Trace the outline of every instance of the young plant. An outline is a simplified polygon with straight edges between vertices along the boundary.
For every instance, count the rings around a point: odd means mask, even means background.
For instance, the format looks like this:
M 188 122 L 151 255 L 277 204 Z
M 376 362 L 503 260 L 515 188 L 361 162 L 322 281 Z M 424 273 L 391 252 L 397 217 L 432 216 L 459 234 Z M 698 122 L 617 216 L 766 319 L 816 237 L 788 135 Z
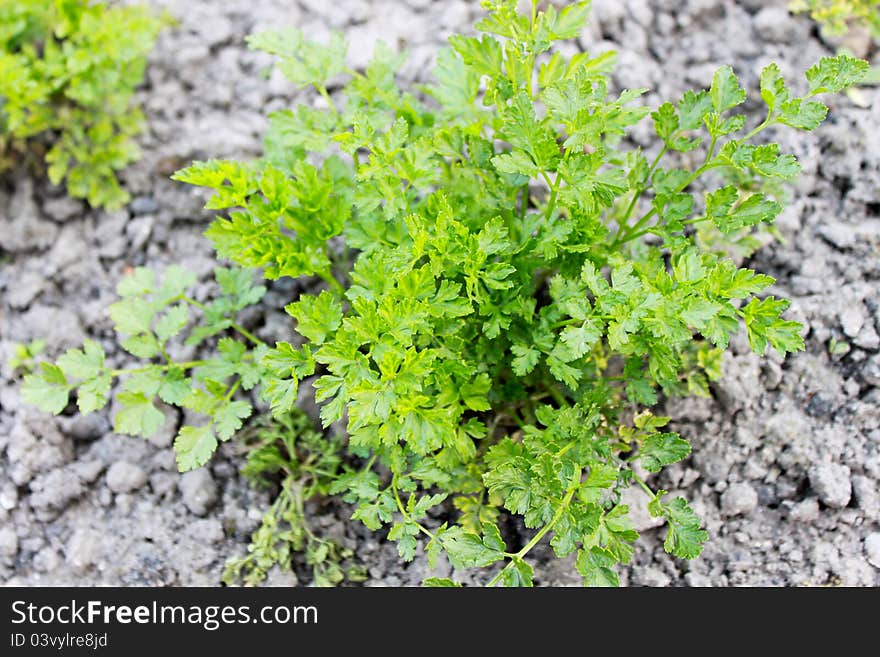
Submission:
M 143 117 L 132 101 L 134 89 L 143 80 L 146 58 L 164 21 L 142 6 L 111 6 L 90 0 L 0 0 L 0 169 L 13 165 L 29 147 L 39 151 L 45 143 L 51 144 L 45 155 L 49 179 L 56 185 L 65 179 L 70 196 L 87 199 L 93 207 L 117 208 L 130 198 L 117 181 L 116 172 L 138 158 L 139 151 L 133 139 L 142 129 Z
M 345 422 L 350 458 L 328 490 L 357 506 L 353 517 L 394 540 L 404 561 L 423 549 L 432 565 L 445 556 L 455 569 L 492 568 L 487 584 L 532 585 L 531 550 L 546 537 L 559 557 L 576 553 L 576 566 L 587 585 L 617 584 L 615 565 L 630 560 L 637 535 L 620 495 L 633 484 L 646 490 L 649 513 L 668 522 L 665 549 L 679 558 L 696 558 L 708 536 L 687 501 L 650 488 L 644 477 L 689 456 L 691 446 L 650 411 L 662 395 L 708 394 L 731 336 L 744 327 L 754 352 L 803 350 L 800 325 L 783 317 L 787 301 L 762 294 L 774 279 L 734 264 L 726 250 L 775 220 L 782 205 L 763 190 L 800 173 L 796 157 L 753 138 L 774 125 L 814 130 L 828 111 L 816 96 L 845 89 L 863 77 L 868 64 L 846 56 L 823 59 L 806 72 L 806 92 L 796 94 L 772 64 L 760 76 L 766 117 L 752 129 L 738 108 L 747 97 L 731 67 L 719 68 L 708 90 L 690 91 L 652 111 L 638 103 L 644 89 L 609 92 L 612 54 L 565 56 L 552 45 L 580 34 L 588 15 L 587 1 L 519 15 L 516 0 L 484 1 L 488 16 L 477 24 L 482 36 L 454 36 L 438 59 L 434 83 L 420 89 L 428 99 L 398 88 L 394 75 L 402 57 L 380 46 L 364 73 L 348 69 L 342 37 L 315 44 L 295 30 L 252 35 L 249 44 L 278 56 L 280 69 L 297 86 L 313 86 L 324 103 L 271 114 L 263 160 L 196 162 L 174 178 L 214 190 L 206 208 L 230 211 L 207 230 L 219 256 L 270 278 L 314 278 L 322 282 L 286 305 L 298 335 L 281 335 L 270 348 L 236 325 L 233 312 L 260 299 L 247 273 L 223 273 L 223 298 L 201 309 L 208 326 L 192 329 L 196 340 L 231 330 L 250 343 L 222 337 L 219 356 L 202 362 L 153 364 L 131 371 L 106 370 L 95 344 L 69 354 L 25 381 L 25 396 L 49 411 L 62 412 L 74 387 L 82 411 L 94 410 L 107 397 L 111 376 L 127 375 L 116 430 L 149 431 L 160 421 L 153 397 L 210 415 L 208 425 L 183 427 L 175 445 L 181 470 L 201 466 L 252 410 L 247 402 L 233 400 L 238 389 L 256 387 L 277 418 L 293 410 L 301 381 L 309 378 L 325 427 Z M 144 358 L 164 357 L 163 342 L 187 323 L 187 282 L 178 270 L 166 275 L 162 290 L 141 270 L 120 284 L 124 300 L 110 309 L 128 351 Z M 650 116 L 661 144 L 650 156 L 626 143 L 627 131 Z M 512 544 L 500 531 L 503 515 L 518 517 L 533 534 L 524 544 Z M 332 96 L 327 84 L 343 74 L 348 82 Z M 430 579 L 429 585 L 455 585 L 452 580 Z
M 306 501 L 327 496 L 340 471 L 342 446 L 335 436 L 329 437 L 315 430 L 303 412 L 295 409 L 290 415 L 273 419 L 262 418 L 242 432 L 241 441 L 248 454 L 241 472 L 257 486 L 278 486 L 277 498 L 263 517 L 261 525 L 253 535 L 247 554 L 229 561 L 223 575 L 223 582 L 230 585 L 242 582 L 247 585 L 258 585 L 265 580 L 270 569 L 276 566 L 290 571 L 295 553 L 301 553 L 311 572 L 313 586 L 334 586 L 345 581 L 356 582 L 365 580 L 365 569 L 355 564 L 353 551 L 332 539 L 318 535 L 311 529 L 305 510 Z
M 46 341 L 42 339 L 37 339 L 25 344 L 16 342 L 13 346 L 13 353 L 9 358 L 7 364 L 8 368 L 13 375 L 20 372 L 32 373 L 36 367 L 37 359 L 44 351 L 46 347 Z
M 793 12 L 809 12 L 811 17 L 822 25 L 830 34 L 839 35 L 845 34 L 853 25 L 861 25 L 867 28 L 873 36 L 880 37 L 880 0 L 792 0 L 789 5 L 789 9 Z

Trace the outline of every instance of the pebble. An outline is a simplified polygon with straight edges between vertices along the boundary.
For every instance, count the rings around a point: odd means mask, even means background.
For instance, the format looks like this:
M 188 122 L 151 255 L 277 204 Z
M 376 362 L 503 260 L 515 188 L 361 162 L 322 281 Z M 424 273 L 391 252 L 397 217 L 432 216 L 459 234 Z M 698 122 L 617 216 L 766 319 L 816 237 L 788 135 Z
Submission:
M 49 273 L 58 272 L 75 263 L 83 261 L 89 252 L 89 247 L 83 239 L 81 226 L 71 224 L 63 227 L 55 243 L 47 255 Z
M 73 464 L 71 467 L 84 483 L 94 483 L 104 469 L 104 462 L 99 459 L 81 460 Z
M 858 336 L 865 322 L 866 317 L 863 311 L 863 306 L 860 304 L 847 304 L 845 308 L 840 312 L 839 317 L 843 331 L 849 337 L 854 338 Z
M 218 490 L 209 470 L 205 468 L 201 468 L 182 474 L 178 485 L 183 499 L 183 503 L 192 514 L 203 516 L 215 504 L 218 498 Z
M 73 469 L 65 467 L 52 470 L 47 473 L 38 475 L 30 483 L 31 494 L 30 499 L 30 504 L 33 509 L 46 513 L 62 511 L 73 501 L 81 496 L 85 491 L 82 480 Z
M 101 556 L 104 537 L 100 532 L 89 528 L 80 528 L 74 531 L 67 543 L 65 552 L 67 563 L 79 570 L 83 570 L 97 563 Z
M 78 414 L 71 417 L 59 417 L 59 423 L 63 429 L 65 434 L 78 441 L 87 442 L 97 439 L 109 432 L 112 427 L 104 414 L 94 413 L 85 416 Z
M 147 481 L 147 475 L 141 467 L 132 463 L 125 461 L 117 461 L 109 467 L 106 478 L 108 487 L 115 493 L 125 493 L 137 490 L 143 486 Z
M 755 509 L 758 504 L 758 493 L 749 483 L 733 483 L 728 488 L 721 496 L 721 505 L 722 513 L 728 516 L 746 515 Z
M 755 29 L 762 38 L 768 41 L 783 43 L 789 43 L 794 40 L 797 34 L 796 24 L 792 20 L 788 12 L 784 7 L 776 6 L 770 6 L 762 9 L 757 13 L 754 19 Z
M 97 219 L 93 237 L 99 256 L 106 258 L 119 258 L 125 253 L 127 242 L 125 235 L 126 225 L 129 221 L 129 213 L 123 210 L 101 214 Z
M 850 470 L 846 465 L 830 462 L 823 462 L 814 465 L 810 468 L 808 473 L 810 484 L 822 503 L 829 507 L 841 509 L 847 506 L 852 495 L 851 474 Z
M 49 425 L 45 426 L 43 431 L 38 431 L 22 423 L 17 423 L 9 433 L 6 454 L 8 465 L 7 474 L 15 485 L 22 486 L 31 481 L 38 473 L 45 472 L 69 462 L 73 454 L 72 444 Z
M 189 527 L 191 538 L 200 542 L 209 543 L 218 543 L 222 541 L 225 535 L 223 529 L 222 523 L 218 519 L 211 518 L 194 521 Z
M 798 503 L 793 506 L 790 513 L 791 517 L 795 520 L 802 523 L 811 523 L 819 517 L 819 507 L 817 499 L 812 496 Z
M 15 557 L 18 553 L 19 545 L 18 538 L 13 528 L 9 526 L 0 527 L 0 556 L 10 559 Z
M 159 211 L 160 207 L 156 199 L 152 196 L 137 196 L 129 203 L 129 211 L 134 215 L 139 215 L 154 214 Z
M 20 341 L 30 340 L 39 337 L 45 340 L 47 344 L 45 354 L 57 353 L 69 348 L 81 346 L 85 336 L 81 323 L 73 308 L 61 307 L 56 307 L 40 304 L 34 304 L 26 312 L 19 316 L 10 337 Z
M 64 223 L 82 214 L 84 209 L 83 203 L 66 195 L 51 199 L 43 203 L 43 212 L 51 219 L 59 223 Z
M 695 572 L 690 572 L 684 575 L 685 581 L 689 587 L 705 588 L 713 585 L 711 578 L 707 575 Z
M 5 482 L 0 488 L 0 508 L 6 511 L 10 511 L 17 507 L 18 501 L 18 492 L 16 486 L 11 482 Z
M 152 233 L 155 222 L 154 218 L 150 216 L 142 216 L 133 218 L 126 226 L 125 232 L 130 242 L 130 247 L 132 252 L 140 251 L 147 243 Z
M 870 351 L 877 351 L 880 346 L 880 336 L 872 325 L 868 324 L 862 328 L 857 337 L 855 337 L 854 342 L 857 346 Z
M 844 250 L 851 248 L 855 245 L 856 239 L 853 228 L 845 224 L 835 222 L 833 223 L 828 223 L 818 228 L 818 234 L 824 239 L 839 249 Z
M 880 532 L 873 532 L 866 537 L 864 541 L 864 546 L 868 562 L 876 568 L 880 569 Z
M 57 551 L 52 546 L 46 546 L 37 553 L 33 560 L 33 566 L 37 571 L 47 573 L 53 571 L 60 565 L 61 559 Z
M 10 221 L 6 222 L 0 233 L 0 247 L 8 252 L 18 253 L 33 250 L 42 250 L 52 245 L 57 237 L 58 229 L 54 223 L 40 219 L 35 215 L 21 215 Z
M 33 184 L 30 179 L 24 178 L 16 181 L 14 194 L 8 203 L 0 197 L 0 226 L 4 226 L 0 233 L 0 248 L 10 252 L 22 252 L 45 249 L 53 243 L 58 233 L 58 228 L 55 223 L 43 219 L 33 197 Z
M 880 521 L 880 492 L 877 487 L 876 482 L 865 476 L 861 475 L 854 475 L 852 479 L 853 493 L 859 508 L 867 518 L 876 522 Z
M 25 272 L 17 277 L 16 283 L 12 288 L 7 290 L 6 299 L 10 306 L 17 309 L 23 309 L 30 305 L 33 300 L 42 292 L 46 285 L 46 281 L 45 276 L 35 272 Z
M 871 357 L 863 366 L 860 373 L 865 382 L 872 386 L 880 387 L 880 353 Z
M 655 567 L 647 567 L 636 570 L 633 574 L 633 583 L 640 586 L 659 588 L 667 587 L 671 582 L 670 577 L 660 569 Z
M 170 497 L 171 493 L 177 489 L 178 484 L 178 480 L 180 476 L 169 472 L 163 472 L 159 471 L 154 473 L 150 477 L 150 486 L 154 494 L 160 498 Z

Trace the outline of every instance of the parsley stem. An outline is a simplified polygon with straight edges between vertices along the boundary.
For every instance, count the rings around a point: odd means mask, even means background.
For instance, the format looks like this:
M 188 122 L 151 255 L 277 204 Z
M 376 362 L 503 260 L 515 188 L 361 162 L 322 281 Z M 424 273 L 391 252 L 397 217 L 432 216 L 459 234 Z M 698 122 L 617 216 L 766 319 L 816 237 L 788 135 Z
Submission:
M 318 92 L 327 103 L 329 111 L 335 116 L 333 117 L 339 117 L 339 113 L 332 98 L 324 85 L 316 85 L 316 89 Z
M 263 346 L 265 343 L 239 324 L 233 321 L 232 320 L 229 327 L 238 332 L 243 336 L 258 346 Z M 177 299 L 199 309 L 204 313 L 208 311 L 208 307 L 204 304 L 184 295 L 180 295 Z
M 184 302 L 205 312 L 208 310 L 208 307 L 204 304 L 196 300 L 181 294 L 174 300 L 179 300 Z
M 632 475 L 634 479 L 646 492 L 651 498 L 655 498 L 656 494 L 639 475 L 632 471 Z
M 419 530 L 431 539 L 435 540 L 435 535 L 420 523 L 413 519 L 404 506 L 401 499 L 395 482 L 392 482 L 391 487 L 399 510 L 404 519 L 409 522 L 416 525 Z
M 173 369 L 178 368 L 186 370 L 202 366 L 210 362 L 206 360 L 196 360 L 178 363 L 171 363 L 164 365 L 150 365 L 138 368 L 122 369 L 114 369 L 107 372 L 112 376 L 117 377 L 123 375 L 135 374 L 153 370 L 167 371 Z
M 544 180 L 550 189 L 550 195 L 545 213 L 545 220 L 550 220 L 555 209 L 560 179 L 559 173 L 556 176 L 555 181 L 551 181 L 549 175 L 542 170 L 541 175 Z
M 657 212 L 657 208 L 652 208 L 637 221 L 633 226 L 626 228 L 621 228 L 616 238 L 612 243 L 612 248 L 641 237 L 650 232 L 651 228 L 645 229 L 646 225 Z M 684 190 L 699 177 L 709 169 L 725 166 L 723 162 L 714 161 L 717 140 L 717 136 L 712 138 L 704 163 L 682 184 L 675 189 L 676 193 Z M 750 139 L 768 127 L 778 122 L 775 116 L 768 115 L 766 119 L 738 141 L 743 142 Z
M 619 221 L 621 229 L 626 225 L 639 199 L 646 189 L 646 187 L 636 190 L 625 212 Z M 665 143 L 664 145 L 651 164 L 646 175 L 646 182 L 649 181 L 654 171 L 659 164 L 662 158 L 668 152 L 668 147 Z
M 627 229 L 620 232 L 612 244 L 612 248 L 624 243 L 628 242 L 650 232 L 650 229 L 642 230 L 650 220 L 653 217 L 658 213 L 655 207 L 643 215 L 635 224 Z M 699 177 L 708 170 L 721 166 L 723 164 L 711 161 L 710 156 L 705 163 L 699 168 L 680 185 L 674 190 L 677 194 L 685 189 Z
M 527 208 L 529 200 L 529 185 L 527 181 L 521 188 L 521 197 L 520 218 L 521 222 L 524 222 L 526 216 Z
M 547 391 L 553 398 L 561 407 L 565 407 L 569 406 L 569 402 L 560 391 L 556 388 L 555 384 L 551 383 L 547 385 Z
M 344 287 L 331 273 L 327 272 L 319 272 L 318 275 L 321 279 L 328 283 L 332 290 L 341 296 L 344 295 L 345 291 L 346 291 Z
M 226 393 L 223 399 L 224 402 L 230 400 L 241 385 L 241 380 L 239 377 L 229 388 Z
M 261 340 L 245 329 L 240 325 L 234 322 L 230 326 L 236 331 L 255 344 L 255 345 L 260 346 L 266 344 Z
M 763 122 L 757 126 L 744 137 L 743 137 L 741 141 L 745 141 L 753 137 L 768 127 L 776 123 L 777 121 L 776 117 L 773 117 L 772 114 L 768 114 L 767 118 Z

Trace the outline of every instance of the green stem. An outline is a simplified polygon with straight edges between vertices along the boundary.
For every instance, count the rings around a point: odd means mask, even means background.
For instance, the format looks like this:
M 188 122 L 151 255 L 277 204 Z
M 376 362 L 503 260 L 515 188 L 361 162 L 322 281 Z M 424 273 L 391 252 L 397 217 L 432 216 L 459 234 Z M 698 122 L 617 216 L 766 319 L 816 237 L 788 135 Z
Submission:
M 319 272 L 318 275 L 321 279 L 328 283 L 332 290 L 338 294 L 339 296 L 343 296 L 345 293 L 345 287 L 329 272 Z
M 529 198 L 529 185 L 527 181 L 521 188 L 521 197 L 520 218 L 521 222 L 525 220 Z
M 232 320 L 229 327 L 238 332 L 243 336 L 258 346 L 263 346 L 265 343 L 239 324 L 233 321 Z M 184 295 L 180 295 L 174 300 L 180 300 L 196 308 L 200 309 L 203 313 L 208 311 L 208 307 L 204 304 Z
M 519 561 L 539 543 L 548 532 L 552 530 L 555 525 L 561 518 L 568 508 L 581 482 L 582 468 L 578 468 L 571 480 L 566 494 L 552 519 L 520 550 L 511 556 L 511 560 L 485 587 L 493 587 L 502 579 L 503 573 L 515 563 Z
M 631 228 L 621 229 L 611 246 L 616 247 L 623 243 L 628 242 L 645 235 L 652 231 L 643 229 L 653 216 L 657 214 L 656 208 L 652 208 L 637 221 Z M 721 162 L 713 162 L 718 137 L 713 137 L 710 143 L 704 163 L 675 190 L 676 193 L 683 191 L 699 177 L 708 170 L 726 165 Z M 764 121 L 738 141 L 742 142 L 750 139 L 768 127 L 776 123 L 777 119 L 769 114 Z
M 545 220 L 549 221 L 555 209 L 557 199 L 559 183 L 560 183 L 560 177 L 558 172 L 554 181 L 551 181 L 549 175 L 545 172 L 541 171 L 541 175 L 544 180 L 550 189 L 550 195 L 545 213 Z
M 632 475 L 635 481 L 640 485 L 651 498 L 655 498 L 656 494 L 647 484 L 644 480 L 633 471 L 632 470 Z
M 653 208 L 646 213 L 631 227 L 621 232 L 612 244 L 612 248 L 632 240 L 651 231 L 649 230 L 642 230 L 650 220 L 653 217 L 657 214 L 657 209 Z M 675 193 L 681 192 L 708 170 L 722 165 L 720 164 L 707 161 L 681 184 L 675 189 Z
M 182 294 L 171 301 L 173 302 L 178 300 L 186 303 L 207 313 L 208 307 L 206 305 Z
M 236 331 L 255 344 L 255 345 L 260 346 L 266 344 L 261 340 L 245 329 L 240 325 L 234 322 L 232 322 L 230 326 Z
M 392 482 L 391 486 L 399 511 L 405 520 L 416 525 L 420 531 L 433 540 L 435 539 L 435 535 L 429 530 L 410 516 L 402 502 L 397 488 L 396 483 Z
M 646 187 L 636 190 L 625 212 L 620 219 L 620 224 L 621 228 L 626 225 L 639 199 L 646 189 Z M 646 177 L 646 182 L 649 181 L 653 173 L 663 157 L 668 151 L 668 147 L 665 143 L 664 145 L 649 167 Z
M 329 93 L 324 85 L 315 85 L 318 92 L 325 100 L 327 102 L 328 108 L 333 115 L 338 118 L 339 117 L 339 113 Z
M 546 385 L 547 391 L 556 402 L 562 407 L 569 406 L 569 402 L 560 391 L 556 388 L 555 384 L 551 383 Z
M 150 365 L 138 368 L 124 369 L 115 369 L 107 371 L 110 375 L 116 377 L 120 376 L 140 373 L 157 369 L 163 371 L 167 371 L 176 368 L 187 370 L 202 366 L 210 362 L 206 360 L 197 360 L 195 361 L 189 361 L 178 363 L 171 363 L 164 365 Z
M 757 126 L 744 137 L 743 136 L 742 141 L 745 141 L 753 137 L 768 127 L 775 124 L 777 122 L 777 118 L 772 116 L 773 115 L 768 115 L 766 119 L 762 123 Z
M 229 401 L 241 385 L 241 380 L 239 377 L 229 388 L 223 399 L 224 402 Z

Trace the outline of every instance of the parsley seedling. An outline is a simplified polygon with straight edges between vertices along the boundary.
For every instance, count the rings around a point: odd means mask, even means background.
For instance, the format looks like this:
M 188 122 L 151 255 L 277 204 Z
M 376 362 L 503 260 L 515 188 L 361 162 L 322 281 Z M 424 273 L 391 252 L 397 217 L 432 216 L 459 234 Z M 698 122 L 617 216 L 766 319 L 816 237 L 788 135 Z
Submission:
M 69 195 L 86 199 L 94 207 L 118 208 L 130 198 L 120 185 L 115 174 L 140 156 L 133 138 L 142 130 L 143 114 L 132 104 L 133 92 L 143 79 L 147 55 L 152 49 L 160 29 L 169 19 L 156 17 L 147 8 L 136 6 L 111 6 L 90 0 L 0 0 L 0 170 L 14 164 L 33 142 L 48 135 L 52 144 L 45 156 L 49 179 L 56 185 L 65 179 Z
M 327 490 L 355 506 L 354 518 L 374 530 L 385 530 L 405 561 L 423 548 L 431 565 L 446 557 L 455 569 L 494 568 L 488 584 L 532 585 L 531 550 L 546 538 L 559 557 L 576 553 L 576 568 L 588 585 L 617 584 L 616 564 L 629 562 L 638 536 L 620 494 L 633 484 L 647 491 L 650 514 L 667 522 L 665 549 L 679 558 L 697 558 L 708 536 L 685 499 L 650 489 L 643 476 L 688 457 L 692 447 L 649 410 L 662 395 L 708 394 L 732 334 L 744 327 L 754 352 L 803 350 L 802 326 L 783 317 L 789 302 L 762 294 L 774 279 L 734 264 L 727 251 L 772 223 L 783 207 L 770 190 L 801 172 L 797 158 L 755 138 L 773 125 L 812 131 L 828 112 L 818 95 L 843 91 L 864 77 L 868 64 L 847 56 L 827 57 L 808 70 L 801 96 L 771 63 L 761 74 L 760 91 L 767 113 L 753 128 L 739 112 L 747 94 L 730 66 L 718 69 L 708 90 L 690 91 L 652 111 L 639 102 L 644 89 L 609 92 L 610 55 L 563 55 L 553 44 L 579 35 L 587 18 L 587 1 L 519 15 L 516 0 L 484 1 L 489 14 L 476 25 L 482 36 L 454 36 L 438 59 L 434 82 L 414 93 L 399 88 L 394 74 L 402 58 L 381 46 L 364 72 L 349 70 L 341 36 L 319 45 L 294 30 L 253 35 L 249 44 L 277 55 L 280 69 L 296 86 L 311 86 L 324 98 L 322 108 L 305 105 L 272 114 L 263 158 L 257 162 L 200 161 L 174 175 L 178 181 L 213 189 L 207 208 L 227 211 L 206 231 L 220 257 L 266 277 L 320 278 L 319 290 L 301 293 L 286 306 L 296 332 L 265 346 L 237 323 L 236 313 L 263 295 L 246 271 L 217 270 L 222 296 L 206 307 L 185 296 L 191 281 L 179 270 L 167 272 L 161 286 L 143 269 L 123 281 L 111 315 L 128 351 L 153 363 L 136 370 L 107 370 L 100 348 L 92 342 L 25 379 L 24 396 L 52 412 L 62 412 L 74 388 L 82 412 L 104 404 L 114 376 L 124 376 L 116 431 L 148 434 L 162 423 L 154 398 L 208 415 L 205 425 L 183 427 L 175 444 L 181 470 L 206 464 L 219 440 L 229 439 L 253 410 L 236 392 L 256 387 L 274 415 L 282 419 L 293 411 L 302 381 L 309 379 L 325 427 L 344 422 L 352 461 L 335 472 Z M 166 341 L 189 326 L 191 310 L 200 314 L 188 341 L 222 335 L 216 357 L 188 363 L 162 362 Z M 651 119 L 661 146 L 649 155 L 623 140 L 633 125 Z M 518 515 L 533 534 L 522 546 L 508 544 L 499 528 L 502 514 Z M 329 79 L 343 75 L 348 81 L 338 94 L 329 94 Z M 430 585 L 455 585 L 452 580 L 431 578 Z

